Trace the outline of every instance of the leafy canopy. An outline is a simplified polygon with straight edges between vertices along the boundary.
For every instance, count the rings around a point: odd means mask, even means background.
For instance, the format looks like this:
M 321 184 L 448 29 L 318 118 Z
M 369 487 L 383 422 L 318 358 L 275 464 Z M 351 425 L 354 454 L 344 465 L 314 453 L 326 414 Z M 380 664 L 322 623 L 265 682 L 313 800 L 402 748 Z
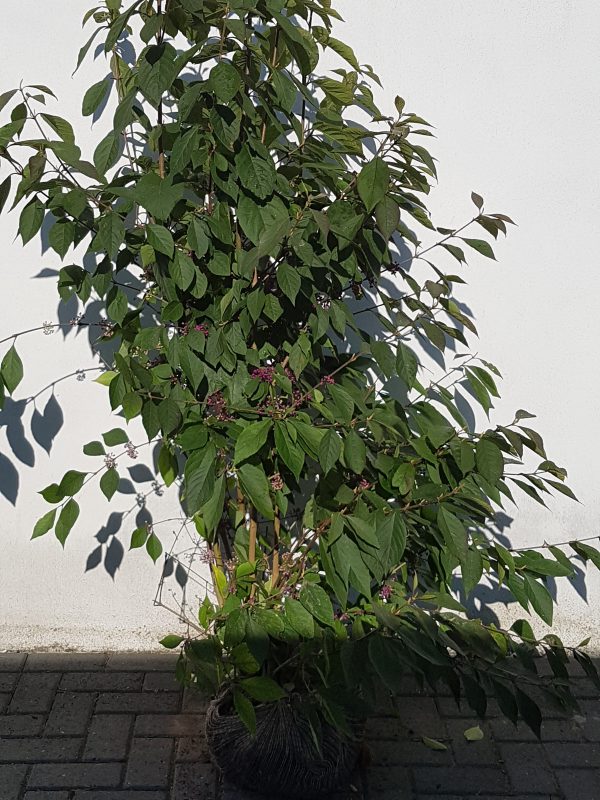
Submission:
M 329 721 L 345 730 L 347 716 L 369 706 L 379 682 L 394 693 L 405 671 L 433 684 L 441 680 L 482 715 L 488 695 L 495 695 L 504 713 L 539 730 L 539 712 L 526 687 L 539 680 L 568 706 L 566 650 L 555 635 L 538 642 L 527 620 L 505 631 L 469 618 L 454 593 L 457 578 L 464 599 L 488 576 L 524 608 L 551 625 L 554 602 L 545 580 L 574 574 L 571 559 L 560 547 L 509 551 L 493 532 L 494 515 L 518 488 L 540 503 L 553 490 L 569 495 L 565 471 L 547 458 L 542 440 L 519 411 L 511 423 L 475 430 L 461 412 L 461 392 L 488 415 L 497 396 L 498 369 L 470 353 L 467 338 L 476 328 L 456 297 L 468 251 L 495 258 L 489 240 L 507 232 L 508 216 L 485 212 L 482 197 L 473 193 L 474 215 L 460 230 L 434 226 L 425 202 L 436 174 L 435 163 L 423 143 L 430 126 L 396 98 L 394 113 L 376 106 L 371 86 L 379 80 L 331 30 L 339 16 L 328 0 L 137 0 L 123 9 L 119 0 L 108 0 L 85 15 L 97 27 L 79 54 L 78 64 L 102 40 L 111 71 L 83 95 L 82 114 L 96 117 L 114 107 L 111 128 L 86 160 L 67 121 L 45 111 L 52 94 L 46 86 L 21 87 L 0 97 L 9 119 L 0 129 L 0 156 L 9 173 L 0 186 L 1 206 L 13 195 L 23 244 L 38 235 L 45 221 L 51 247 L 64 263 L 57 283 L 62 301 L 78 297 L 86 323 L 115 346 L 114 361 L 102 376 L 112 409 L 142 420 L 149 442 L 160 442 L 159 469 L 165 486 L 178 485 L 183 511 L 206 544 L 214 586 L 198 612 L 202 638 L 185 640 L 179 676 L 212 689 L 233 681 L 236 709 L 253 729 L 253 703 L 277 700 L 293 688 L 304 691 Z M 96 474 L 109 501 L 118 489 L 118 464 L 104 449 L 129 439 L 119 427 L 83 448 L 88 456 L 106 460 L 94 474 L 71 471 L 41 493 L 55 508 L 38 520 L 34 537 L 53 530 L 63 545 L 81 512 L 75 497 Z M 24 370 L 13 344 L 0 365 L 2 394 L 15 392 Z M 163 546 L 153 529 L 138 528 L 130 543 L 158 560 Z M 533 655 L 540 646 L 549 660 L 553 679 L 538 679 Z M 330 49 L 340 63 L 328 76 L 318 73 L 320 55 Z M 95 266 L 68 263 L 74 248 L 83 243 Z M 598 565 L 600 556 L 592 546 L 574 543 L 571 550 Z M 591 674 L 591 661 L 577 648 L 574 655 Z M 177 648 L 184 640 L 173 634 L 162 643 Z M 433 362 L 442 365 L 441 375 L 427 380 Z M 87 317 L 99 303 L 106 318 Z

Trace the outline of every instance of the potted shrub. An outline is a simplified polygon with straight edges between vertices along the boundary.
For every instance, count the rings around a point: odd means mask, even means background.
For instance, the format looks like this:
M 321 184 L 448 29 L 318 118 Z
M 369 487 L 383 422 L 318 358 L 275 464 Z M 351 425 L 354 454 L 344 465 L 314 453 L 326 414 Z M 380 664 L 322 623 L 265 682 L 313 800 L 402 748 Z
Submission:
M 394 110 L 377 108 L 371 88 L 378 79 L 331 30 L 339 16 L 327 0 L 138 0 L 122 10 L 120 0 L 108 0 L 85 14 L 97 27 L 79 54 L 78 65 L 99 42 L 110 62 L 110 74 L 84 92 L 83 115 L 99 114 L 111 92 L 117 97 L 112 126 L 89 161 L 82 157 L 69 122 L 48 111 L 46 86 L 21 87 L 1 95 L 0 104 L 11 117 L 0 129 L 0 156 L 9 173 L 0 187 L 2 205 L 13 195 L 23 243 L 36 236 L 46 219 L 50 245 L 61 258 L 84 241 L 94 266 L 64 265 L 57 284 L 63 301 L 77 295 L 84 315 L 73 322 L 97 329 L 97 342 L 111 342 L 114 354 L 102 376 L 112 408 L 128 421 L 140 416 L 150 443 L 159 443 L 158 469 L 166 486 L 177 485 L 184 513 L 205 543 L 214 588 L 200 604 L 198 636 L 168 635 L 162 644 L 180 649 L 179 678 L 213 694 L 206 729 L 217 763 L 236 781 L 302 798 L 330 791 L 350 776 L 362 725 L 383 690 L 394 694 L 407 673 L 434 687 L 441 682 L 483 716 L 489 695 L 515 724 L 520 717 L 539 735 L 541 714 L 530 687 L 551 695 L 566 709 L 573 706 L 565 664 L 572 655 L 598 684 L 593 664 L 580 647 L 565 647 L 554 634 L 538 639 L 525 618 L 505 630 L 468 616 L 454 589 L 466 597 L 489 575 L 525 609 L 551 625 L 554 602 L 545 579 L 572 575 L 574 554 L 599 565 L 600 553 L 584 542 L 510 550 L 493 533 L 494 514 L 518 489 L 538 501 L 555 490 L 572 497 L 564 470 L 549 459 L 524 410 L 508 423 L 472 428 L 461 413 L 454 390 L 460 386 L 487 416 L 497 395 L 499 371 L 467 349 L 475 325 L 456 298 L 467 251 L 494 258 L 490 240 L 506 233 L 509 217 L 487 211 L 480 195 L 473 194 L 474 216 L 457 230 L 435 226 L 424 203 L 436 174 L 434 161 L 422 142 L 430 127 L 396 98 Z M 53 530 L 63 545 L 79 515 L 78 493 L 93 476 L 110 500 L 119 485 L 118 463 L 104 448 L 129 438 L 118 429 L 85 446 L 85 454 L 104 460 L 96 472 L 71 470 L 41 493 L 53 507 L 35 524 L 35 538 Z M 23 365 L 13 343 L 0 366 L 2 393 L 16 390 Z M 130 540 L 157 560 L 163 548 L 155 531 L 138 527 Z M 324 75 L 317 68 L 323 50 L 339 56 L 339 67 Z M 550 675 L 539 675 L 537 656 L 549 660 Z M 106 315 L 85 315 L 91 297 Z

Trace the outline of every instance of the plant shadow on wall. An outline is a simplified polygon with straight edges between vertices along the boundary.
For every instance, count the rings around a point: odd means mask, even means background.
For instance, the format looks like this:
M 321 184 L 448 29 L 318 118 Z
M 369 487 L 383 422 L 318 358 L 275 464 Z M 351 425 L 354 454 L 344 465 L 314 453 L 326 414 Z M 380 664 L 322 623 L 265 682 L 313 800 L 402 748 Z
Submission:
M 574 657 L 598 687 L 600 682 L 583 643 L 563 643 L 555 634 L 537 635 L 528 616 L 505 629 L 482 608 L 488 583 L 535 618 L 551 626 L 555 603 L 552 581 L 576 576 L 575 557 L 600 567 L 600 552 L 585 540 L 515 549 L 493 521 L 519 491 L 541 504 L 554 492 L 573 498 L 564 469 L 551 460 L 527 410 L 501 425 L 489 419 L 501 372 L 470 349 L 469 339 L 477 333 L 471 312 L 455 297 L 464 279 L 467 254 L 494 259 L 493 241 L 508 231 L 510 217 L 486 210 L 482 196 L 472 193 L 473 215 L 455 230 L 433 224 L 425 203 L 437 172 L 426 146 L 430 126 L 396 97 L 393 109 L 378 109 L 371 88 L 379 79 L 331 30 L 338 16 L 328 0 L 138 0 L 123 11 L 119 0 L 108 0 L 85 16 L 97 28 L 79 54 L 79 64 L 100 35 L 111 73 L 84 92 L 82 114 L 91 118 L 114 97 L 113 124 L 87 162 L 67 121 L 49 111 L 52 93 L 46 86 L 19 87 L 0 96 L 7 123 L 0 127 L 1 205 L 13 196 L 24 244 L 41 233 L 64 263 L 57 275 L 62 307 L 56 329 L 88 332 L 111 409 L 125 421 L 83 445 L 89 469 L 72 468 L 41 492 L 51 508 L 35 523 L 33 538 L 54 534 L 64 546 L 80 519 L 90 485 L 97 485 L 112 506 L 87 563 L 115 572 L 125 552 L 120 535 L 129 525 L 130 549 L 163 559 L 165 530 L 175 530 L 175 547 L 166 554 L 157 603 L 174 583 L 183 589 L 186 633 L 166 636 L 163 645 L 180 649 L 177 676 L 213 696 L 206 730 L 215 760 L 241 784 L 248 780 L 240 747 L 253 755 L 252 776 L 271 791 L 308 797 L 338 785 L 355 763 L 357 739 L 382 687 L 394 697 L 407 673 L 434 687 L 442 683 L 483 717 L 490 696 L 513 723 L 522 720 L 539 736 L 542 716 L 533 691 L 540 690 L 569 711 L 575 707 L 565 664 Z M 144 497 L 123 514 L 114 507 L 118 494 L 136 483 L 176 493 L 182 509 L 177 519 L 154 520 Z M 15 335 L 0 363 L 0 388 L 10 409 L 24 373 Z M 151 454 L 155 473 L 122 466 L 141 450 Z M 325 76 L 317 71 L 322 50 L 337 55 L 340 66 Z M 125 426 L 142 423 L 144 440 L 131 442 Z M 80 264 L 67 263 L 79 245 L 87 251 Z

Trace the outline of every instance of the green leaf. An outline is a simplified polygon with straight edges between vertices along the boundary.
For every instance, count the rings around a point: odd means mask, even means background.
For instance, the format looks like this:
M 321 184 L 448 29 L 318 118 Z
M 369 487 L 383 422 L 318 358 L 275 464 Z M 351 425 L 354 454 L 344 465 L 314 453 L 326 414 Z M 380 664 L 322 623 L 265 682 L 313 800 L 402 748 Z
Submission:
M 275 424 L 275 443 L 277 455 L 290 470 L 298 481 L 304 464 L 304 453 L 300 445 L 295 442 L 292 434 L 296 432 L 293 427 L 287 423 L 283 423 L 278 420 Z
M 205 448 L 194 451 L 187 460 L 184 471 L 185 501 L 188 515 L 193 516 L 210 498 L 214 488 L 216 449 L 210 442 Z
M 376 341 L 371 343 L 371 352 L 377 363 L 386 377 L 391 378 L 394 374 L 396 366 L 397 357 L 388 343 L 384 341 Z
M 126 444 L 129 440 L 129 436 L 123 429 L 115 428 L 101 435 L 106 446 L 113 447 L 122 444 Z
M 88 473 L 74 470 L 69 470 L 63 477 L 59 485 L 59 490 L 63 497 L 72 496 L 79 492 L 83 485 Z
M 180 184 L 173 185 L 170 178 L 161 179 L 157 173 L 151 172 L 143 175 L 138 181 L 134 189 L 130 191 L 131 197 L 157 219 L 165 220 L 169 217 L 175 205 L 183 197 L 184 185 Z
M 177 635 L 167 635 L 159 642 L 162 646 L 168 649 L 174 649 L 178 647 L 184 641 L 184 637 Z
M 415 468 L 410 462 L 406 462 L 399 465 L 392 477 L 392 485 L 398 488 L 401 495 L 408 494 L 414 485 L 415 473 Z
M 357 184 L 358 193 L 368 212 L 371 213 L 377 204 L 381 202 L 386 194 L 389 186 L 390 176 L 389 166 L 380 157 L 376 157 L 366 164 L 358 175 Z
M 55 534 L 57 538 L 64 547 L 67 538 L 79 516 L 80 510 L 78 503 L 74 499 L 70 499 L 61 510 L 55 529 Z
M 310 639 L 314 637 L 314 622 L 312 614 L 299 602 L 293 598 L 287 597 L 285 601 L 284 609 L 286 618 L 292 628 L 301 636 L 305 638 Z
M 465 730 L 463 735 L 467 741 L 471 742 L 480 741 L 484 739 L 484 734 L 479 725 L 472 727 Z
M 233 688 L 233 697 L 234 707 L 236 712 L 248 730 L 253 736 L 256 732 L 256 714 L 252 702 L 236 687 Z
M 172 149 L 169 164 L 169 170 L 171 174 L 180 173 L 186 168 L 199 148 L 200 137 L 197 128 L 192 128 L 184 134 L 176 139 Z
M 390 196 L 385 196 L 377 205 L 375 209 L 375 216 L 378 228 L 386 240 L 389 240 L 397 229 L 400 221 L 400 210 L 398 204 Z
M 352 419 L 354 411 L 354 401 L 349 393 L 339 385 L 329 385 L 328 389 L 334 404 L 337 421 L 345 424 L 349 423 Z
M 100 176 L 104 176 L 107 170 L 115 165 L 119 159 L 121 138 L 119 133 L 111 130 L 107 135 L 98 145 L 94 151 L 93 160 L 97 171 Z
M 502 453 L 499 447 L 490 439 L 484 437 L 479 440 L 476 445 L 476 463 L 479 473 L 490 483 L 494 486 L 502 476 L 504 471 L 504 462 Z
M 107 77 L 93 85 L 86 91 L 82 105 L 82 112 L 83 116 L 89 116 L 94 114 L 106 96 L 111 84 L 111 79 Z
M 163 433 L 166 435 L 173 433 L 181 424 L 182 418 L 181 412 L 176 402 L 169 398 L 166 398 L 161 401 L 158 407 L 158 415 Z
M 260 513 L 267 519 L 273 519 L 274 515 L 270 493 L 269 483 L 262 467 L 247 463 L 241 466 L 238 471 L 238 476 L 242 492 Z
M 352 429 L 347 436 L 344 442 L 344 460 L 346 464 L 354 473 L 361 474 L 365 468 L 366 464 L 366 447 L 364 442 L 360 435 L 353 429 Z
M 276 275 L 278 286 L 291 303 L 294 304 L 301 286 L 301 279 L 296 269 L 285 262 L 278 267 Z
M 446 543 L 451 552 L 462 562 L 467 558 L 468 542 L 467 532 L 462 522 L 451 512 L 444 505 L 440 505 L 437 517 L 437 522 Z
M 0 184 L 0 214 L 3 210 L 10 193 L 12 176 L 8 175 Z
M 196 276 L 196 268 L 194 263 L 190 256 L 180 251 L 176 251 L 174 259 L 169 268 L 170 273 L 179 288 L 186 290 L 190 287 Z
M 0 363 L 0 374 L 9 394 L 12 394 L 21 382 L 23 377 L 23 364 L 13 344 Z
M 122 408 L 126 420 L 129 421 L 135 417 L 141 412 L 142 406 L 142 399 L 138 393 L 134 392 L 127 392 L 122 399 Z
M 467 551 L 466 555 L 462 561 L 461 568 L 465 592 L 468 594 L 479 584 L 483 571 L 483 561 L 477 549 L 470 547 Z
M 591 560 L 594 565 L 600 570 L 600 552 L 589 545 L 581 542 L 571 541 L 570 544 L 571 548 L 587 562 L 587 560 Z
M 49 511 L 45 514 L 36 522 L 31 539 L 35 539 L 44 535 L 53 527 L 56 515 L 57 509 L 55 508 Z
M 478 252 L 487 257 L 495 260 L 495 256 L 492 248 L 489 243 L 484 240 L 467 238 L 463 238 L 463 241 Z
M 93 248 L 95 252 L 105 251 L 110 259 L 115 259 L 121 245 L 125 237 L 125 228 L 124 223 L 120 216 L 116 212 L 110 211 L 101 216 L 98 227 L 98 231 L 93 243 Z
M 171 258 L 174 253 L 175 247 L 172 235 L 164 226 L 155 224 L 147 224 L 146 229 L 147 240 L 156 252 L 162 253 Z
M 526 595 L 535 611 L 546 624 L 552 625 L 554 605 L 551 595 L 545 585 L 537 581 L 528 575 L 524 574 Z
M 305 582 L 300 590 L 299 600 L 306 610 L 317 620 L 322 623 L 334 628 L 334 621 L 332 603 L 327 593 L 318 585 L 311 583 Z
M 170 89 L 179 71 L 179 65 L 175 48 L 170 43 L 164 43 L 150 45 L 138 61 L 137 84 L 145 97 L 157 109 L 165 92 Z
M 425 736 L 422 736 L 422 743 L 430 749 L 436 751 L 444 751 L 448 750 L 448 746 L 439 741 Z
M 243 187 L 260 199 L 264 199 L 271 195 L 274 191 L 276 180 L 276 173 L 272 162 L 259 157 L 253 154 L 247 146 L 244 146 L 236 158 L 236 166 L 238 173 L 239 179 Z
M 225 475 L 221 475 L 220 477 L 216 478 L 215 485 L 211 496 L 207 503 L 202 506 L 199 513 L 203 521 L 208 534 L 212 534 L 218 526 L 223 516 L 224 510 L 224 506 L 227 483 Z
M 54 224 L 50 230 L 48 238 L 49 244 L 58 255 L 63 259 L 74 241 L 74 227 L 73 223 L 67 220 L 60 220 Z
M 396 364 L 398 375 L 406 384 L 408 388 L 413 388 L 418 370 L 418 360 L 414 352 L 407 346 L 401 342 L 398 345 Z
M 161 555 L 163 551 L 162 545 L 155 533 L 151 533 L 148 538 L 146 542 L 146 550 L 148 554 L 152 559 L 155 564 Z
M 254 699 L 260 702 L 271 702 L 279 700 L 286 697 L 286 693 L 273 679 L 266 676 L 259 676 L 243 679 L 240 684 L 244 691 Z
M 342 450 L 342 442 L 337 432 L 333 429 L 328 429 L 322 439 L 319 448 L 319 462 L 325 473 L 330 471 L 340 458 Z
M 328 36 L 326 42 L 326 46 L 330 48 L 350 64 L 356 72 L 361 72 L 361 69 L 355 54 L 351 47 L 338 39 Z
M 94 382 L 104 386 L 109 386 L 113 379 L 117 376 L 117 372 L 110 370 L 103 373 L 95 379 L 94 378 Z
M 159 472 L 164 482 L 166 487 L 172 486 L 178 475 L 178 464 L 175 456 L 167 444 L 163 444 L 159 453 L 158 464 Z
M 519 712 L 524 721 L 537 737 L 538 739 L 541 738 L 541 730 L 542 716 L 539 707 L 530 697 L 517 687 L 516 690 L 516 699 Z
M 40 201 L 36 197 L 25 206 L 22 211 L 20 216 L 18 229 L 22 238 L 23 244 L 27 244 L 39 231 L 43 222 L 45 211 L 44 207 Z
M 208 82 L 208 87 L 217 97 L 220 101 L 226 104 L 230 102 L 242 88 L 243 82 L 238 70 L 229 62 L 222 60 L 211 70 Z
M 64 495 L 60 490 L 58 484 L 53 483 L 43 489 L 39 492 L 42 496 L 46 502 L 53 504 L 60 503 L 64 499 Z
M 126 294 L 120 289 L 113 287 L 107 298 L 107 303 L 106 307 L 109 317 L 120 325 L 128 311 L 128 302 Z
M 110 501 L 118 489 L 119 479 L 119 474 L 115 468 L 111 468 L 104 472 L 100 480 L 100 488 L 108 501 Z
M 246 460 L 256 453 L 263 447 L 267 440 L 272 424 L 271 420 L 266 420 L 252 423 L 243 429 L 237 440 L 235 447 L 234 463 L 238 464 Z
M 236 607 L 228 616 L 225 623 L 224 636 L 224 643 L 226 648 L 234 647 L 243 641 L 246 635 L 246 621 L 247 619 L 246 612 Z
M 285 625 L 280 615 L 276 612 L 268 609 L 256 608 L 254 612 L 254 617 L 259 625 L 270 635 L 276 637 L 284 631 Z
M 142 526 L 135 529 L 131 536 L 130 549 L 134 549 L 139 548 L 144 546 L 146 542 L 149 535 L 149 531 L 147 526 Z

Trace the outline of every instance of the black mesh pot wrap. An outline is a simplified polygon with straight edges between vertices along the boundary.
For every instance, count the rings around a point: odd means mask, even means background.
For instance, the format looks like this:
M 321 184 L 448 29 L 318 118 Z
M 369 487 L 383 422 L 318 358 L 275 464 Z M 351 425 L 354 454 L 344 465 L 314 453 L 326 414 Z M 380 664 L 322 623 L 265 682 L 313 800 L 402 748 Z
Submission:
M 321 725 L 321 753 L 315 746 L 308 722 L 286 701 L 267 704 L 256 708 L 257 724 L 256 734 L 252 735 L 232 709 L 230 697 L 226 694 L 214 700 L 208 708 L 206 719 L 206 733 L 208 745 L 215 761 L 226 777 L 238 786 L 263 793 L 275 800 L 314 798 L 326 795 L 349 781 L 357 760 L 358 745 L 323 721 Z

